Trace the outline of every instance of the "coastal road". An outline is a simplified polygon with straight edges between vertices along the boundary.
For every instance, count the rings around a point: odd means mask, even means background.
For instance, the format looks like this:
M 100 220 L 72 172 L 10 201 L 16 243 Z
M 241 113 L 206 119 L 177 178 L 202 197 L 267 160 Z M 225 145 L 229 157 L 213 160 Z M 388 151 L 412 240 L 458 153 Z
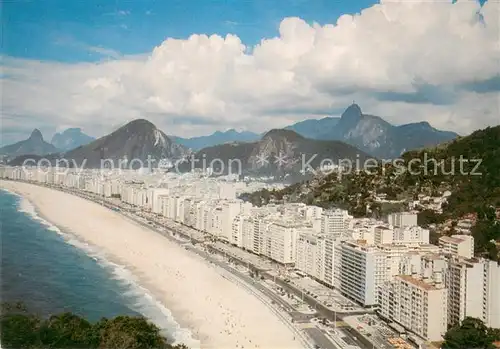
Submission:
M 237 270 L 236 270 L 226 263 L 219 260 L 210 255 L 210 254 L 190 246 L 186 246 L 187 249 L 197 254 L 241 279 L 263 294 L 277 304 L 289 314 L 296 312 L 296 309 L 274 292 L 251 277 Z M 311 327 L 303 329 L 310 337 L 316 345 L 323 349 L 339 349 L 327 336 L 323 331 L 315 327 Z
M 333 343 L 321 330 L 315 327 L 310 327 L 312 328 L 307 328 L 305 329 L 306 333 L 310 336 L 319 347 L 323 349 L 341 349 Z
M 263 272 L 263 276 L 274 281 L 279 285 L 289 292 L 294 294 L 302 299 L 319 313 L 326 318 L 333 321 L 337 321 L 341 320 L 345 317 L 349 316 L 366 314 L 366 311 L 345 313 L 333 311 L 312 297 L 306 294 L 301 290 L 279 278 L 267 272 Z M 370 341 L 359 333 L 354 329 L 349 327 L 349 328 L 338 329 L 350 339 L 353 344 L 365 349 L 372 349 L 373 345 Z

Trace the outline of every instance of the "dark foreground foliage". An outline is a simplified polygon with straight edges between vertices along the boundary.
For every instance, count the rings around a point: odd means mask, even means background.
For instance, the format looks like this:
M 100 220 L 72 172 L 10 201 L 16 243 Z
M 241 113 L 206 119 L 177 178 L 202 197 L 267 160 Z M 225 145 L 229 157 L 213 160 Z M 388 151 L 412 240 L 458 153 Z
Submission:
M 481 320 L 469 317 L 468 317 L 463 320 L 461 324 L 449 329 L 445 336 L 445 340 L 442 346 L 443 349 L 492 349 L 496 348 L 493 343 L 500 340 L 500 329 L 488 328 Z
M 7 349 L 77 348 L 122 349 L 188 349 L 182 345 L 173 346 L 167 343 L 165 338 L 160 334 L 159 328 L 142 317 L 119 316 L 112 319 L 103 318 L 95 323 L 91 323 L 83 318 L 71 313 L 64 313 L 52 316 L 47 319 L 43 319 L 33 314 L 28 313 L 24 307 L 19 304 L 13 305 L 3 304 L 0 319 L 0 329 L 1 347 Z

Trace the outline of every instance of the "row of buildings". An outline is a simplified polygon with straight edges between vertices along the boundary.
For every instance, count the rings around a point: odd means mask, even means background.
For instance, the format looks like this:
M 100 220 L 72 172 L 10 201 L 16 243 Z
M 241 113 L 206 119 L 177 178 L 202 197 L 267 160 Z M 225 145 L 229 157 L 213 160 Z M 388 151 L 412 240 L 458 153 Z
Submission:
M 479 318 L 492 327 L 500 328 L 500 266 L 495 262 L 474 257 L 474 239 L 468 235 L 442 236 L 438 245 L 429 244 L 429 230 L 417 226 L 417 214 L 411 211 L 390 214 L 384 222 L 366 218 L 355 219 L 342 209 L 326 210 L 318 207 L 297 203 L 256 207 L 237 198 L 238 194 L 259 188 L 249 188 L 249 183 L 210 178 L 194 173 L 182 175 L 158 173 L 141 174 L 134 171 L 104 174 L 93 170 L 59 172 L 47 170 L 3 167 L 0 173 L 1 177 L 64 186 L 97 194 L 105 198 L 116 198 L 129 205 L 178 222 L 257 255 L 264 256 L 288 268 L 297 270 L 332 288 L 365 307 L 376 309 L 380 316 L 399 325 L 425 340 L 440 341 L 449 326 L 457 324 L 467 316 Z

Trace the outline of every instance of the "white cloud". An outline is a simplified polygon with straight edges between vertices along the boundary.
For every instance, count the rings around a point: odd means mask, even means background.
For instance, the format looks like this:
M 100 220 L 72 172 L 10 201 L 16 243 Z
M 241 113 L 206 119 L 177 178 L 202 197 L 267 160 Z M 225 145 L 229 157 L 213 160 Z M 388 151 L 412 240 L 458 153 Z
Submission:
M 166 39 L 149 54 L 96 63 L 63 64 L 6 58 L 4 62 L 3 97 L 3 115 L 13 122 L 19 118 L 18 127 L 56 126 L 60 125 L 79 126 L 92 135 L 99 136 L 126 122 L 139 117 L 148 118 L 171 135 L 197 135 L 231 127 L 261 131 L 274 127 L 281 127 L 304 118 L 338 114 L 355 99 L 365 112 L 379 115 L 396 124 L 426 120 L 436 127 L 467 133 L 477 128 L 499 123 L 498 99 L 500 79 L 494 80 L 500 73 L 499 13 L 500 3 L 490 0 L 482 8 L 474 1 L 398 1 L 390 0 L 369 8 L 354 16 L 344 15 L 334 24 L 310 26 L 299 18 L 285 18 L 280 24 L 278 37 L 263 40 L 250 50 L 234 35 L 220 36 L 193 35 L 186 40 Z
M 55 44 L 77 48 L 91 53 L 95 53 L 100 55 L 104 57 L 113 58 L 117 58 L 121 57 L 121 53 L 115 50 L 107 48 L 101 46 L 97 46 L 89 45 L 83 42 L 79 41 L 73 37 L 69 35 L 64 35 L 56 39 Z

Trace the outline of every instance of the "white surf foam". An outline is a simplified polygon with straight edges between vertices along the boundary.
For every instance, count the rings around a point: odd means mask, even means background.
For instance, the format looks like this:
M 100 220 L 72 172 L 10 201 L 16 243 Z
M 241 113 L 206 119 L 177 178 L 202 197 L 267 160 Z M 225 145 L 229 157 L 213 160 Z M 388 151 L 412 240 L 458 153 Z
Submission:
M 9 194 L 14 196 L 21 197 L 20 195 L 5 188 L 0 188 L 0 190 L 5 192 Z
M 24 197 L 20 196 L 21 199 L 18 205 L 18 211 L 26 214 L 30 216 L 32 219 L 37 221 L 41 223 L 46 226 L 49 230 L 53 231 L 61 235 L 63 235 L 63 234 L 56 226 L 39 216 L 34 205 L 27 199 Z
M 22 196 L 18 206 L 19 211 L 27 214 L 33 219 L 43 224 L 50 230 L 60 235 L 64 238 L 65 242 L 83 251 L 111 273 L 114 279 L 118 281 L 129 290 L 124 294 L 130 302 L 129 306 L 135 311 L 149 319 L 159 327 L 167 338 L 173 339 L 174 344 L 184 344 L 191 348 L 195 349 L 200 347 L 200 342 L 194 339 L 190 330 L 182 327 L 175 320 L 171 311 L 160 302 L 145 288 L 140 285 L 139 281 L 125 266 L 119 265 L 110 261 L 103 250 L 82 241 L 75 236 L 69 233 L 63 232 L 56 226 L 39 216 L 34 205 L 30 201 Z

